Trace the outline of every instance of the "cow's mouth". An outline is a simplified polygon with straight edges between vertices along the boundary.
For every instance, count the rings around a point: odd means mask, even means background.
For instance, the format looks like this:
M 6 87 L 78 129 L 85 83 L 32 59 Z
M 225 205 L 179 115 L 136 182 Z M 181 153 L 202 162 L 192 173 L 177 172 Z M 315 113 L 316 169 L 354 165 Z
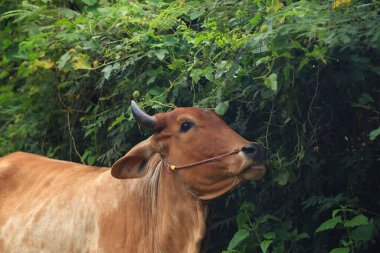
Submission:
M 266 168 L 265 164 L 254 164 L 256 165 L 251 165 L 246 168 L 242 171 L 241 176 L 242 177 L 247 180 L 251 180 L 251 179 L 255 180 L 259 180 L 260 179 L 264 176 L 266 172 Z

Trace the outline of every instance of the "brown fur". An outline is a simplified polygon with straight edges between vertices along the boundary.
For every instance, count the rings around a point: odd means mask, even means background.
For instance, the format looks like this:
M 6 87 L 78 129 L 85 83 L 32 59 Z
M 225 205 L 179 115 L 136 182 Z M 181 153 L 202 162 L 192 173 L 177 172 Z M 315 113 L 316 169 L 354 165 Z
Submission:
M 202 239 L 205 234 L 205 222 L 207 208 L 202 200 L 212 199 L 231 189 L 247 178 L 258 179 L 264 175 L 264 167 L 247 158 L 242 152 L 236 155 L 170 174 L 162 164 L 161 157 L 179 166 L 229 152 L 249 143 L 234 132 L 218 117 L 214 113 L 200 109 L 188 108 L 180 108 L 168 113 L 156 115 L 161 125 L 161 130 L 146 141 L 137 145 L 122 158 L 118 160 L 112 168 L 112 175 L 122 179 L 111 177 L 110 168 L 87 166 L 70 162 L 55 160 L 32 154 L 17 152 L 0 159 L 0 252 L 129 252 L 138 253 L 153 252 L 157 253 L 174 252 L 190 253 L 199 252 Z M 178 132 L 179 126 L 183 120 L 190 120 L 197 125 L 186 133 Z

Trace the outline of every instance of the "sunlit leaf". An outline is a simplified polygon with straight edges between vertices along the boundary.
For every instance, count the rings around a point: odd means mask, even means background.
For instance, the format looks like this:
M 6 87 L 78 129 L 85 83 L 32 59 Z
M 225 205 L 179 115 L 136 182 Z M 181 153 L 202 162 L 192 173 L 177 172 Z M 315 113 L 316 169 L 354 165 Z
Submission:
M 265 240 L 260 243 L 260 247 L 263 253 L 266 253 L 269 247 L 272 243 L 274 241 L 270 240 Z
M 200 80 L 200 79 L 203 73 L 204 72 L 200 69 L 193 69 L 190 74 L 190 76 L 195 84 L 196 83 Z
M 190 19 L 193 20 L 198 18 L 203 15 L 204 11 L 203 9 L 197 9 L 199 10 L 195 10 L 190 13 Z
M 283 186 L 287 184 L 289 179 L 289 172 L 285 170 L 281 170 L 277 172 L 275 176 L 275 180 L 279 185 Z
M 331 219 L 327 220 L 320 225 L 316 230 L 315 233 L 321 232 L 324 231 L 333 229 L 338 223 L 342 223 L 342 221 L 341 216 L 337 216 Z
M 59 58 L 58 63 L 58 67 L 59 69 L 63 69 L 67 62 L 67 61 L 71 59 L 71 56 L 69 52 L 67 52 Z
M 270 240 L 275 239 L 276 235 L 276 233 L 274 232 L 270 232 L 265 234 L 264 233 L 263 237 L 268 240 Z
M 159 60 L 163 60 L 165 58 L 165 54 L 166 55 L 169 53 L 168 50 L 164 49 L 160 49 L 162 50 L 158 50 L 154 52 L 156 56 Z
M 73 65 L 74 69 L 84 69 L 88 70 L 91 69 L 91 66 L 88 60 L 90 60 L 89 59 L 88 55 L 82 54 L 78 54 L 80 55 L 75 56 L 72 61 L 73 61 Z
M 214 70 L 211 66 L 209 66 L 207 67 L 203 70 L 203 74 L 206 79 L 210 81 L 213 81 L 214 79 L 214 74 L 213 76 Z
M 105 79 L 108 80 L 110 78 L 112 70 L 113 70 L 113 65 L 111 64 L 103 68 L 101 72 L 102 72 Z
M 273 91 L 277 91 L 278 86 L 277 85 L 277 74 L 273 73 L 268 76 L 270 77 L 265 78 L 264 81 L 265 86 L 272 90 Z
M 231 240 L 229 244 L 228 249 L 229 250 L 235 249 L 239 244 L 241 242 L 249 236 L 249 231 L 245 229 L 239 229 L 235 234 Z
M 172 63 L 168 65 L 168 68 L 174 70 L 182 68 L 182 66 L 187 62 L 183 59 L 174 59 Z
M 220 103 L 216 106 L 215 111 L 218 115 L 219 115 L 223 116 L 227 111 L 229 107 L 229 101 L 225 101 Z
M 372 141 L 376 139 L 380 134 L 380 127 L 376 129 L 371 131 L 369 134 L 370 141 L 371 139 Z
M 49 69 L 53 67 L 54 66 L 54 62 L 49 59 L 45 60 L 35 60 L 35 65 L 39 67 L 46 68 L 44 69 Z
M 115 126 L 119 124 L 126 119 L 124 115 L 120 115 L 122 116 L 117 117 L 108 128 L 108 131 L 112 130 Z
M 361 225 L 365 225 L 368 224 L 368 218 L 365 216 L 360 214 L 356 216 L 350 220 L 344 222 L 344 226 L 347 227 L 356 227 Z
M 345 247 L 341 247 L 343 248 L 336 248 L 330 251 L 330 253 L 349 253 L 350 251 L 350 249 Z

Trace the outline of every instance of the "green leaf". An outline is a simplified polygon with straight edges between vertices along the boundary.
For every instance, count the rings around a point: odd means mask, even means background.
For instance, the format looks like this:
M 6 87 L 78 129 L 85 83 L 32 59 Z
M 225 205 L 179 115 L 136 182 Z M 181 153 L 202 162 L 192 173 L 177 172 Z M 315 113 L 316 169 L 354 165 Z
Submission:
M 3 79 L 4 79 L 9 76 L 9 72 L 5 70 L 4 70 L 0 72 L 0 80 Z
M 368 218 L 366 216 L 359 214 L 361 215 L 358 215 L 352 219 L 348 221 L 345 221 L 344 224 L 345 227 L 356 227 L 361 225 L 365 225 L 368 224 Z
M 112 130 L 115 126 L 119 124 L 126 119 L 124 115 L 122 115 L 118 117 L 117 116 L 116 120 L 112 122 L 111 126 L 108 127 L 108 131 Z
M 316 229 L 315 233 L 321 232 L 327 230 L 333 229 L 338 223 L 342 223 L 341 216 L 337 216 L 324 222 Z
M 96 4 L 97 2 L 97 0 L 81 0 L 82 2 L 89 6 L 92 6 Z
M 288 122 L 292 120 L 292 119 L 293 118 L 289 117 L 285 119 L 284 124 L 287 124 Z
M 240 206 L 239 210 L 245 212 L 249 212 L 251 213 L 255 211 L 255 205 L 253 203 L 249 202 L 245 202 Z
M 374 130 L 369 133 L 369 138 L 372 142 L 373 141 L 380 135 L 380 127 Z
M 380 76 L 380 67 L 376 66 L 370 66 L 369 69 L 373 72 Z
M 366 105 L 370 103 L 373 103 L 374 101 L 374 100 L 370 95 L 366 93 L 362 93 L 358 100 L 358 103 L 362 105 Z
M 160 49 L 162 50 L 158 50 L 154 52 L 157 58 L 162 61 L 165 57 L 166 54 L 169 54 L 168 50 L 164 49 Z
M 273 215 L 267 214 L 268 215 L 259 216 L 256 221 L 257 221 L 258 224 L 262 224 L 268 221 L 269 220 L 279 221 L 279 217 L 278 219 L 277 217 Z
M 307 58 L 303 58 L 300 63 L 298 69 L 299 71 L 302 70 L 303 67 L 309 63 L 310 59 L 306 57 Z
M 82 155 L 81 159 L 82 161 L 86 161 L 88 163 L 86 164 L 93 165 L 96 161 L 96 156 L 93 155 L 91 150 L 86 150 L 84 154 Z
M 88 70 L 91 69 L 91 66 L 89 62 L 88 63 L 88 59 L 89 57 L 85 54 L 81 54 L 76 56 L 75 56 L 72 61 L 73 61 L 73 65 L 74 69 L 84 69 Z
M 290 79 L 291 67 L 290 65 L 286 65 L 286 66 L 283 70 L 285 81 L 289 81 Z
M 58 63 L 58 67 L 59 69 L 63 69 L 66 64 L 69 59 L 70 61 L 71 56 L 69 52 L 67 52 L 59 58 Z
M 272 48 L 273 50 L 278 52 L 283 51 L 288 51 L 294 47 L 290 41 L 288 40 L 286 36 L 276 36 L 272 41 Z
M 263 237 L 268 240 L 275 239 L 276 235 L 276 233 L 274 232 L 271 232 L 264 234 Z
M 113 69 L 113 65 L 111 64 L 103 68 L 101 72 L 102 72 L 105 79 L 108 80 L 110 77 L 111 73 Z
M 278 171 L 275 176 L 275 180 L 279 185 L 283 186 L 287 184 L 289 179 L 289 172 L 285 170 L 281 169 L 281 171 Z
M 341 247 L 343 248 L 336 248 L 330 251 L 330 253 L 349 253 L 350 251 L 350 249 L 346 247 Z
M 268 76 L 270 77 L 265 78 L 264 81 L 265 86 L 272 90 L 273 91 L 277 91 L 278 86 L 277 85 L 277 74 L 273 73 Z
M 203 71 L 203 74 L 206 79 L 210 81 L 213 81 L 214 79 L 213 71 L 214 73 L 214 71 L 212 67 L 210 66 L 206 67 Z
M 150 89 L 149 89 L 148 93 L 153 96 L 159 96 L 163 94 L 166 90 L 166 88 L 165 87 L 161 87 L 155 86 L 157 87 L 154 87 Z
M 203 74 L 203 71 L 200 69 L 193 69 L 190 74 L 190 76 L 195 84 L 196 83 L 197 83 L 200 79 Z
M 220 103 L 216 106 L 215 111 L 218 115 L 223 116 L 227 111 L 229 107 L 229 101 L 225 101 Z
M 306 233 L 300 233 L 302 234 L 298 234 L 295 239 L 295 241 L 296 241 L 303 239 L 307 239 L 311 237 Z
M 270 56 L 266 56 L 262 58 L 260 58 L 260 59 L 256 61 L 256 65 L 258 66 L 262 64 L 263 63 L 268 63 L 271 59 L 271 57 Z
M 230 62 L 226 61 L 220 61 L 215 64 L 216 68 L 215 78 L 218 79 L 225 73 L 229 70 L 232 64 Z
M 354 241 L 368 241 L 372 239 L 374 232 L 374 228 L 375 230 L 374 224 L 371 222 L 367 223 L 369 224 L 359 226 L 352 231 L 351 235 Z
M 327 62 L 325 58 L 325 55 L 327 51 L 327 48 L 325 47 L 320 47 L 317 45 L 316 44 L 312 52 L 306 53 L 306 56 L 308 56 L 317 60 L 321 60 L 322 62 L 326 64 Z
M 195 10 L 191 12 L 189 16 L 191 20 L 197 19 L 198 18 L 204 14 L 204 10 L 202 9 L 197 9 L 199 10 Z
M 168 68 L 174 70 L 182 68 L 182 66 L 187 62 L 183 59 L 174 59 L 172 63 L 168 65 Z
M 229 244 L 228 249 L 229 250 L 235 249 L 239 244 L 241 242 L 249 236 L 249 231 L 245 229 L 239 229 L 235 234 L 231 240 Z
M 113 70 L 115 70 L 120 69 L 120 65 L 121 67 L 120 63 L 117 62 L 113 64 Z
M 247 227 L 247 226 L 249 223 L 249 215 L 246 213 L 239 213 L 237 216 L 236 221 L 238 228 L 239 229 L 243 229 L 241 228 Z
M 87 161 L 88 165 L 93 165 L 96 161 L 96 157 L 94 156 L 88 156 Z
M 344 210 L 340 208 L 338 209 L 333 210 L 332 215 L 333 218 L 336 217 L 337 214 L 343 211 Z
M 101 72 L 102 72 L 105 79 L 108 80 L 110 77 L 113 70 L 121 69 L 120 68 L 120 63 L 115 63 L 113 64 L 114 65 L 110 64 L 103 68 Z
M 248 21 L 249 25 L 251 29 L 256 27 L 258 25 L 262 18 L 264 14 L 262 12 L 258 12 L 255 16 Z
M 264 100 L 272 98 L 276 93 L 273 91 L 269 89 L 266 89 L 262 91 L 261 96 Z
M 266 253 L 268 249 L 268 248 L 273 241 L 271 240 L 265 240 L 260 243 L 260 247 L 263 253 Z

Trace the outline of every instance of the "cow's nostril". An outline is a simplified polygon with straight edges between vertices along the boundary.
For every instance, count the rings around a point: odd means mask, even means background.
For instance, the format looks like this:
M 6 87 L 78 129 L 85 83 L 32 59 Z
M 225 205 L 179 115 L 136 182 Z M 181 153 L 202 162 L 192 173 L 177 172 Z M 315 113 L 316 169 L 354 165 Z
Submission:
M 255 144 L 251 144 L 244 146 L 242 149 L 243 152 L 250 155 L 256 155 L 258 151 L 257 145 Z
M 264 149 L 261 145 L 254 143 L 250 144 L 245 145 L 242 149 L 242 152 L 247 156 L 258 161 L 263 161 L 265 158 L 265 153 Z

